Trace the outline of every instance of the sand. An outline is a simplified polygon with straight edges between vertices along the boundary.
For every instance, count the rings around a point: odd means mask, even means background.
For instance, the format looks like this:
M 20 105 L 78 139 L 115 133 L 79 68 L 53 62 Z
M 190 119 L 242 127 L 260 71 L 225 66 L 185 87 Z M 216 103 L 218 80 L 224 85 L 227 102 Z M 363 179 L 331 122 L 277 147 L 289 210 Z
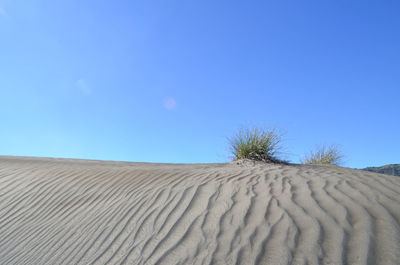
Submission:
M 255 163 L 199 164 L 160 164 L 18 157 L 4 157 L 0 158 L 0 264 L 245 264 L 309 264 L 400 264 L 400 178 L 392 176 L 333 166 L 283 165 Z

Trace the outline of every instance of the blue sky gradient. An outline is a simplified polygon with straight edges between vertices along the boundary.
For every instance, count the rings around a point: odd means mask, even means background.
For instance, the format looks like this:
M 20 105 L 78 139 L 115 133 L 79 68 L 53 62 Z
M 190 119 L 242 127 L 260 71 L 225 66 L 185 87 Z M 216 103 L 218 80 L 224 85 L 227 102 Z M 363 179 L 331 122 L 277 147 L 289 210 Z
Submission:
M 16 0 L 0 0 L 0 155 L 15 155 L 157 162 L 224 162 L 229 160 L 227 138 L 240 127 L 254 125 L 280 128 L 285 134 L 285 158 L 293 162 L 318 144 L 340 144 L 346 156 L 346 166 L 359 168 L 400 162 L 400 28 L 400 1 L 164 1 L 142 0 L 138 1 Z

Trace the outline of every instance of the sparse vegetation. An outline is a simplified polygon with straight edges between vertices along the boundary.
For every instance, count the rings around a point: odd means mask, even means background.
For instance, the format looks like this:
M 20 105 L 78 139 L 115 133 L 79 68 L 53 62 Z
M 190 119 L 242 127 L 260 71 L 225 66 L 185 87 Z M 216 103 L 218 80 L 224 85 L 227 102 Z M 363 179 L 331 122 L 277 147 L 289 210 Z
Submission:
M 302 160 L 301 158 L 301 163 L 306 164 L 333 164 L 338 165 L 342 163 L 343 163 L 343 155 L 338 146 L 337 145 L 333 145 L 327 146 L 323 145 L 322 147 L 317 147 L 315 151 L 309 152 L 311 153 L 307 155 L 306 154 Z
M 277 156 L 279 152 L 281 143 L 281 136 L 276 129 L 262 129 L 258 127 L 254 127 L 249 129 L 240 129 L 233 137 L 228 139 L 230 144 L 232 154 L 234 160 L 243 159 L 247 159 L 268 162 L 283 162 Z

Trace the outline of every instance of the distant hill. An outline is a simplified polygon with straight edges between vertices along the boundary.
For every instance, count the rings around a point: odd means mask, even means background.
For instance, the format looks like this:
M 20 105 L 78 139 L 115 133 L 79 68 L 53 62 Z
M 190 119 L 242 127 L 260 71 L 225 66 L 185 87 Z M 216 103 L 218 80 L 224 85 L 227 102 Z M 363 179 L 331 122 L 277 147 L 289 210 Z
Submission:
M 387 165 L 380 167 L 369 167 L 362 169 L 364 170 L 379 173 L 391 175 L 400 176 L 400 164 L 390 164 L 392 165 Z

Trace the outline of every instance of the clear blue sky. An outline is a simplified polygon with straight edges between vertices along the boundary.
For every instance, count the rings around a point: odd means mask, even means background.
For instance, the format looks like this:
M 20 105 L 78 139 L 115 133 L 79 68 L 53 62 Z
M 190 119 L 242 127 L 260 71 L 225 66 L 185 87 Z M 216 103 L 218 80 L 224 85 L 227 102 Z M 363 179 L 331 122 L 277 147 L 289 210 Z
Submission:
M 0 0 L 0 155 L 42 156 L 156 162 L 224 162 L 229 160 L 226 137 L 232 135 L 238 127 L 256 125 L 277 127 L 285 132 L 286 158 L 293 162 L 318 144 L 340 144 L 345 152 L 348 167 L 361 167 L 400 162 L 400 4 L 399 0 L 353 1 L 224 1 L 164 1 L 142 0 L 138 1 L 50 0 Z

